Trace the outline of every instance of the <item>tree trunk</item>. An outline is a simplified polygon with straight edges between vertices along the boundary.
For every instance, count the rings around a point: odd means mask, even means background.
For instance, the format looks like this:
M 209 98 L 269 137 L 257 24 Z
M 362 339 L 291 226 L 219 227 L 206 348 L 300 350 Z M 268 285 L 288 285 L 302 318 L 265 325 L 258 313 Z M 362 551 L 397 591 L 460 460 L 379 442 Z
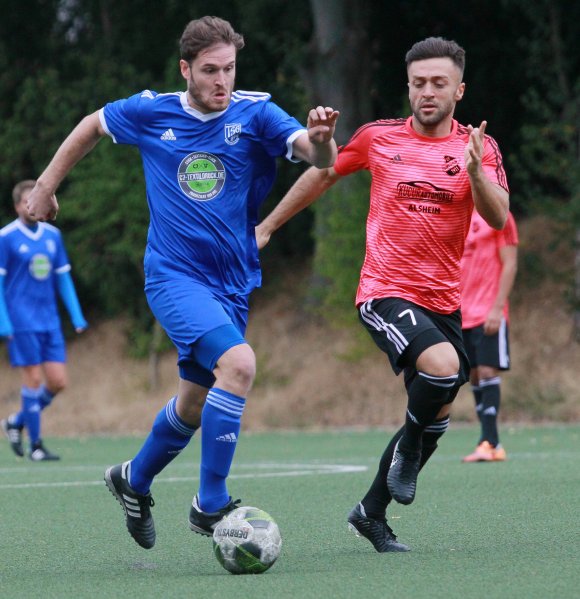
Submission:
M 313 37 L 311 41 L 308 64 L 300 71 L 313 105 L 331 106 L 342 112 L 337 124 L 336 139 L 341 145 L 347 141 L 357 128 L 372 118 L 372 106 L 370 92 L 372 77 L 372 55 L 369 38 L 367 33 L 370 17 L 370 0 L 310 0 L 314 26 Z
M 359 127 L 372 119 L 372 49 L 368 34 L 370 15 L 370 0 L 310 0 L 314 26 L 307 65 L 300 71 L 313 106 L 320 105 L 333 107 L 341 113 L 337 123 L 335 138 L 339 145 L 345 144 Z M 351 208 L 352 194 L 348 193 L 350 185 L 341 182 L 332 192 L 332 201 L 325 199 L 315 205 L 315 235 L 316 243 L 313 272 L 307 302 L 311 307 L 319 304 L 331 290 L 331 283 L 324 274 L 325 245 L 340 246 L 340 241 L 334 237 L 340 233 L 331 223 L 331 215 L 338 212 L 348 214 Z M 359 228 L 361 223 L 351 223 Z

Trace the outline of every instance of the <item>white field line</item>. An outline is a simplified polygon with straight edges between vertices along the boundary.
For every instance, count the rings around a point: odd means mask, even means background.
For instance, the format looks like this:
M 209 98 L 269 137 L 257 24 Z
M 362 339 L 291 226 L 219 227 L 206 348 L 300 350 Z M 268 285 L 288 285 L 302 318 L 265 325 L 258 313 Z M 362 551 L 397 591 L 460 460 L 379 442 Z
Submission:
M 332 474 L 341 474 L 367 471 L 370 466 L 359 464 L 325 464 L 318 460 L 307 463 L 263 462 L 234 464 L 234 471 L 228 478 L 233 479 L 291 477 Z M 86 473 L 98 471 L 103 474 L 107 466 L 99 465 L 84 465 L 70 466 L 51 464 L 45 469 L 38 465 L 7 467 L 0 468 L 0 481 L 10 474 L 49 475 L 56 471 L 60 473 Z M 560 451 L 552 452 L 530 451 L 528 452 L 510 452 L 504 466 L 522 461 L 534 460 L 538 461 L 558 459 L 571 460 L 579 460 L 580 452 L 576 451 Z M 98 480 L 77 480 L 58 482 L 6 483 L 0 482 L 0 490 L 35 488 L 82 487 L 103 484 L 100 476 Z M 199 476 L 178 476 L 166 477 L 162 475 L 155 480 L 156 484 L 165 483 L 191 482 L 199 480 Z M 198 469 L 200 465 L 196 462 L 180 462 L 171 464 L 171 471 Z M 460 457 L 454 456 L 435 456 L 430 461 L 434 463 L 460 463 Z M 370 457 L 357 460 L 370 463 L 373 470 L 376 466 L 378 457 Z M 250 473 L 239 473 L 238 470 L 250 470 Z
M 254 472 L 242 473 L 233 473 L 227 478 L 232 479 L 292 477 L 363 472 L 368 470 L 368 466 L 360 465 L 334 464 L 311 464 L 259 463 L 254 465 L 249 464 L 238 466 L 238 468 L 254 469 Z M 104 484 L 102 480 L 75 480 L 71 481 L 51 482 L 14 483 L 0 484 L 0 490 L 19 489 L 42 488 L 84 487 Z M 172 483 L 191 482 L 199 480 L 199 476 L 174 476 L 156 478 L 156 484 L 163 483 Z M 83 468 L 79 467 L 70 467 L 68 471 L 75 470 L 94 470 L 96 466 Z M 3 469 L 3 473 L 16 471 L 16 469 Z M 30 472 L 30 469 L 18 469 L 22 471 Z M 104 472 L 105 467 L 97 467 Z

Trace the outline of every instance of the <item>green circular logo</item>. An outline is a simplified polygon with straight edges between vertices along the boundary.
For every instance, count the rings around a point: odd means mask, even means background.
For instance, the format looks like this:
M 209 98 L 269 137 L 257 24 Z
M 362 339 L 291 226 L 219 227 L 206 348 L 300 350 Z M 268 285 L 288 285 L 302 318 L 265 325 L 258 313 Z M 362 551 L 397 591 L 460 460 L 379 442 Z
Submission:
M 225 167 L 220 159 L 212 154 L 200 152 L 194 152 L 185 157 L 179 165 L 178 174 L 178 180 L 181 190 L 189 197 L 194 200 L 203 201 L 211 200 L 221 192 L 225 182 Z
M 32 256 L 29 265 L 29 271 L 33 278 L 40 280 L 46 280 L 50 275 L 52 268 L 51 263 L 47 255 L 42 254 L 36 254 Z

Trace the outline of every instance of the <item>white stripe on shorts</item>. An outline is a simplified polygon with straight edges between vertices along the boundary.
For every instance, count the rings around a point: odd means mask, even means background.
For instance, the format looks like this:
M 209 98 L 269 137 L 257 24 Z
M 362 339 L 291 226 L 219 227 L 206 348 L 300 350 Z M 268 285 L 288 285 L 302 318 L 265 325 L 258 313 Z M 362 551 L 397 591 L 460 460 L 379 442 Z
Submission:
M 382 317 L 379 314 L 372 310 L 371 305 L 372 300 L 369 300 L 362 305 L 360 311 L 362 319 L 378 331 L 383 331 L 386 335 L 389 341 L 391 341 L 400 355 L 405 350 L 409 343 L 402 333 L 391 323 L 386 323 Z
M 498 350 L 499 352 L 499 362 L 500 368 L 509 368 L 510 365 L 509 356 L 507 345 L 507 324 L 505 318 L 502 317 L 500 327 L 498 332 L 499 346 Z

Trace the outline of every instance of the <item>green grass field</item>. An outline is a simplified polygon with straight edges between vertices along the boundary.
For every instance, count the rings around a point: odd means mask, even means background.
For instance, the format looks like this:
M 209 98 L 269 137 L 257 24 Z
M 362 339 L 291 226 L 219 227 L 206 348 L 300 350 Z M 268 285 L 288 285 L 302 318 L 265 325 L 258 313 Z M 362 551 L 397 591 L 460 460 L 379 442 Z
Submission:
M 271 513 L 280 525 L 284 543 L 280 559 L 267 573 L 257 576 L 233 576 L 222 569 L 212 553 L 211 539 L 190 532 L 186 522 L 191 498 L 197 487 L 199 444 L 198 439 L 158 477 L 152 489 L 158 544 L 148 552 L 137 546 L 126 532 L 122 510 L 101 481 L 105 467 L 132 457 L 142 440 L 130 438 L 47 439 L 47 445 L 64 458 L 60 462 L 41 464 L 15 459 L 4 439 L 0 440 L 0 598 L 25 598 L 218 598 L 253 599 L 316 598 L 479 599 L 488 598 L 580 598 L 580 426 L 503 429 L 508 463 L 462 465 L 459 458 L 473 447 L 477 434 L 475 427 L 448 431 L 439 450 L 419 478 L 417 497 L 412 506 L 390 506 L 389 521 L 401 540 L 413 548 L 406 554 L 376 554 L 369 543 L 347 531 L 346 514 L 366 490 L 390 433 L 384 431 L 250 434 L 242 435 L 229 486 L 232 494 Z

